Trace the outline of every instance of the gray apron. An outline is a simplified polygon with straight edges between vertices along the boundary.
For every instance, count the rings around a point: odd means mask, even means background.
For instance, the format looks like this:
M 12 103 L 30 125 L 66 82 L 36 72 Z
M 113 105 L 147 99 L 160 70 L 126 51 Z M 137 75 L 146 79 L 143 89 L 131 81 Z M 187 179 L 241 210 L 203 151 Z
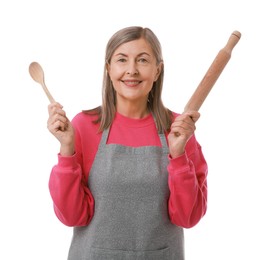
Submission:
M 94 162 L 91 169 L 88 181 L 88 185 L 94 197 L 95 203 L 95 209 L 93 218 L 88 226 L 82 227 L 74 227 L 74 232 L 72 241 L 69 252 L 68 260 L 184 260 L 184 240 L 183 229 L 171 223 L 168 216 L 168 201 L 169 195 L 167 166 L 168 162 L 168 148 L 166 139 L 164 134 L 159 134 L 162 147 L 154 146 L 131 147 L 115 144 L 107 144 L 109 130 L 104 130 Z

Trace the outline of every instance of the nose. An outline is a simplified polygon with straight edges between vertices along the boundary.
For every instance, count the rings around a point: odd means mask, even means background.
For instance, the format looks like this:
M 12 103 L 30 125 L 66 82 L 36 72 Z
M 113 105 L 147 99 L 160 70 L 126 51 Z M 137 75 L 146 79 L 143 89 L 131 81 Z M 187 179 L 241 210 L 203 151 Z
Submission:
M 133 75 L 137 75 L 138 74 L 138 70 L 135 62 L 130 62 L 127 69 L 127 74 L 132 76 Z

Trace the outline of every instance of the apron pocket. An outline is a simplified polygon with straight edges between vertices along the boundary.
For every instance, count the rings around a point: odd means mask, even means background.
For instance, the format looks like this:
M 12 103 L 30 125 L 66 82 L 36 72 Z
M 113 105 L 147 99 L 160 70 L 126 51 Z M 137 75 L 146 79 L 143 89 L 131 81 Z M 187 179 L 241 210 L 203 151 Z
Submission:
M 170 260 L 170 252 L 169 248 L 160 249 L 160 250 L 139 251 L 129 251 L 119 250 L 109 249 L 95 248 L 91 248 L 91 257 L 87 259 L 90 260 L 140 260 Z

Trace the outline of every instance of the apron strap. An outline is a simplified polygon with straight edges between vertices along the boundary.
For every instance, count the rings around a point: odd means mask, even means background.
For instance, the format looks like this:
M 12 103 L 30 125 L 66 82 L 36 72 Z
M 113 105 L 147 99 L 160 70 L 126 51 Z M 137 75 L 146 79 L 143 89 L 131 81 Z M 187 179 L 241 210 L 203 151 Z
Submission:
M 167 140 L 165 134 L 161 133 L 158 134 L 161 142 L 162 148 L 164 153 L 169 153 L 169 148 L 167 142 Z
M 100 140 L 99 149 L 101 146 L 105 146 L 106 145 L 109 133 L 109 128 L 105 129 L 102 133 L 101 142 Z
M 169 152 L 169 148 L 167 142 L 167 140 L 165 134 L 161 133 L 158 133 L 163 151 L 163 152 L 168 154 Z M 101 139 L 99 146 L 99 148 L 105 146 L 107 142 L 110 129 L 111 128 L 107 128 L 107 129 L 103 131 Z

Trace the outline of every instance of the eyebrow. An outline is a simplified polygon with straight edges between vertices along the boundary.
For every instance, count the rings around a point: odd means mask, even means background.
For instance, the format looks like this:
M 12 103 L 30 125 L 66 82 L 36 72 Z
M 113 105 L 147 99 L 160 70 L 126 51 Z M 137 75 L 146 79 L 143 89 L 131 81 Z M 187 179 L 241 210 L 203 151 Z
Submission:
M 150 57 L 151 55 L 146 52 L 141 52 L 143 53 L 140 53 L 136 56 L 139 56 L 146 55 Z M 117 56 L 124 56 L 126 57 L 129 56 L 123 53 L 118 53 L 114 55 Z

